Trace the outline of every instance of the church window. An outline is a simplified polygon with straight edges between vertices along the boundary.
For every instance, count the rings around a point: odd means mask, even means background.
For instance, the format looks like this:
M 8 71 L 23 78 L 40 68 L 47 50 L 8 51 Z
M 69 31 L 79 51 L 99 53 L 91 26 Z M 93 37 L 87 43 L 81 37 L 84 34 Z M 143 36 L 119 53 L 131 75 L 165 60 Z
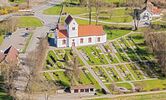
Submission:
M 88 38 L 88 43 L 91 43 L 92 42 L 92 38 Z
M 80 41 L 80 43 L 83 43 L 83 38 L 81 38 Z

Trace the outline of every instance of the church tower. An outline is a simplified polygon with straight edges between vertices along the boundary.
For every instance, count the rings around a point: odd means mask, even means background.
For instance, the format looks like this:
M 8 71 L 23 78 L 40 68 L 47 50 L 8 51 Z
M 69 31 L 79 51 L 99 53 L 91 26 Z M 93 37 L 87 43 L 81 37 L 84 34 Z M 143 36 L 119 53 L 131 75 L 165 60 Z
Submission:
M 69 14 L 65 21 L 65 25 L 67 30 L 68 36 L 70 38 L 78 37 L 78 24 L 75 19 L 72 19 L 74 18 L 70 15 Z

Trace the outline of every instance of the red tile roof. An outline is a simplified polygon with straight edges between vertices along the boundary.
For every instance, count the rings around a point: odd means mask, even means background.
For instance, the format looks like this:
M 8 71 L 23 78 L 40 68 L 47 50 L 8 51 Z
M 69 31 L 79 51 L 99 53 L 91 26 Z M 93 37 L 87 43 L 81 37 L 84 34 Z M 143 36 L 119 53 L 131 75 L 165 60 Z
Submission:
M 94 85 L 88 84 L 90 85 L 81 85 L 73 86 L 72 85 L 71 90 L 76 89 L 86 89 L 95 88 Z
M 151 10 L 152 13 L 155 14 L 160 14 L 161 13 L 161 9 L 160 9 L 157 7 L 153 7 Z
M 78 37 L 93 36 L 100 36 L 105 34 L 105 33 L 102 26 L 90 25 L 80 25 L 78 28 Z M 67 36 L 67 30 L 57 30 L 58 36 L 58 38 L 66 38 Z
M 18 59 L 17 58 L 19 53 L 17 49 L 12 46 L 11 46 L 3 53 L 6 55 L 5 60 L 9 63 L 17 63 L 18 61 Z
M 78 35 L 79 37 L 90 36 L 100 36 L 105 34 L 102 26 L 90 25 L 80 25 L 78 29 Z
M 67 36 L 67 30 L 57 30 L 58 32 L 58 38 L 66 38 Z

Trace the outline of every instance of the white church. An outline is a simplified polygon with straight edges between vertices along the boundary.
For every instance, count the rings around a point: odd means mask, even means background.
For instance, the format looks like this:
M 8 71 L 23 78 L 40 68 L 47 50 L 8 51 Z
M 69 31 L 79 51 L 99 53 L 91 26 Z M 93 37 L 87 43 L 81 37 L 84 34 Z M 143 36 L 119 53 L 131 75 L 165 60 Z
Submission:
M 92 44 L 105 43 L 107 40 L 107 36 L 105 32 L 104 31 L 103 27 L 98 25 L 78 25 L 78 24 L 74 18 L 70 15 L 69 14 L 65 20 L 65 25 L 58 25 L 55 33 L 55 38 L 54 40 L 56 47 L 66 47 L 79 46 L 94 45 Z

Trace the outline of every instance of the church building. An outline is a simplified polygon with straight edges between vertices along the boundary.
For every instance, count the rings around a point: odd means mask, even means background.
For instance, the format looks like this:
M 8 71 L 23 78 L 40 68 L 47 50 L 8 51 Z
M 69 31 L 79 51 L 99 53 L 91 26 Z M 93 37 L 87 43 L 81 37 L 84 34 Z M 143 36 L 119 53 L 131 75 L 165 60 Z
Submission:
M 65 24 L 63 25 L 58 25 L 56 30 L 55 33 L 55 41 L 54 39 L 56 47 L 66 47 L 79 46 L 83 46 L 96 44 L 101 43 L 105 43 L 107 39 L 107 36 L 105 32 L 104 31 L 103 26 L 97 25 L 79 25 L 74 18 L 70 15 L 69 14 L 65 20 Z

